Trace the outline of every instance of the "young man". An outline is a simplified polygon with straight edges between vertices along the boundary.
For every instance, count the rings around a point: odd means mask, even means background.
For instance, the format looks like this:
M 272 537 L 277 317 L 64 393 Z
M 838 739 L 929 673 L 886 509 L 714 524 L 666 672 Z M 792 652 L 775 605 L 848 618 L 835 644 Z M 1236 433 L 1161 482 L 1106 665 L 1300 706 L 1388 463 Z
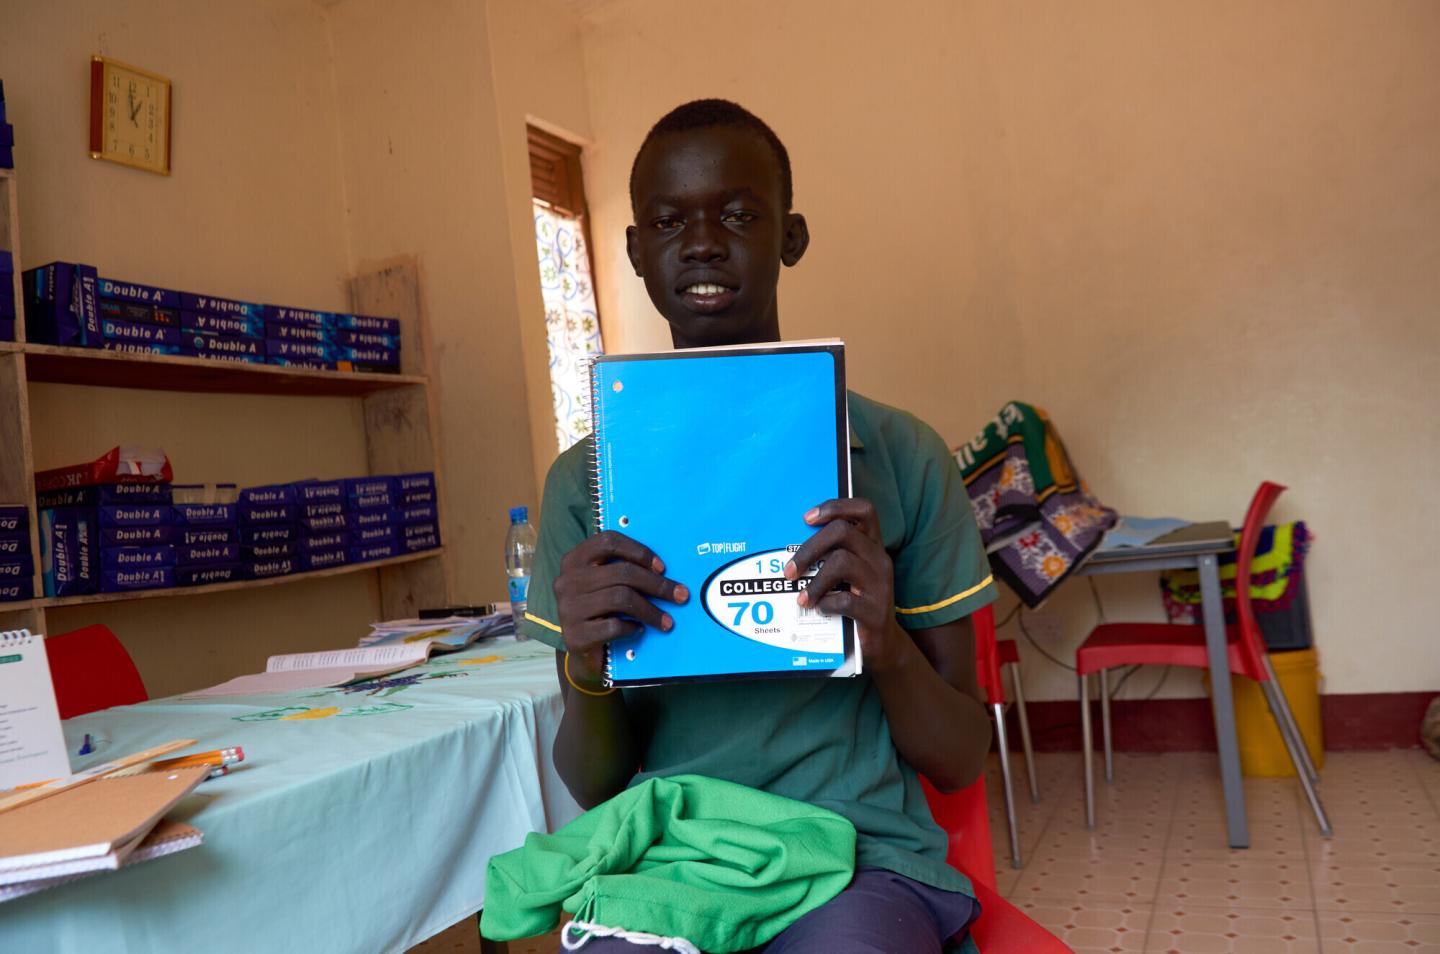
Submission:
M 578 802 L 589 808 L 648 777 L 690 773 L 722 778 L 831 809 L 855 822 L 858 871 L 849 889 L 792 925 L 765 948 L 767 954 L 936 951 L 976 913 L 967 879 L 945 865 L 946 839 L 930 817 L 917 772 L 945 791 L 965 786 L 980 775 L 991 732 L 975 678 L 975 646 L 967 616 L 994 599 L 994 588 L 961 477 L 939 435 L 913 417 L 849 393 L 854 498 L 817 501 L 803 519 L 816 530 L 786 569 L 825 563 L 799 599 L 823 612 L 854 618 L 866 670 L 860 678 L 707 683 L 615 690 L 603 687 L 603 646 L 643 624 L 667 631 L 674 623 L 663 607 L 693 598 L 687 588 L 665 577 L 664 556 L 615 531 L 595 534 L 587 477 L 588 439 L 560 456 L 548 475 L 525 631 L 555 648 L 566 708 L 554 749 L 554 762 Z M 704 99 L 674 109 L 653 128 L 636 155 L 630 182 L 635 225 L 626 230 L 628 255 L 678 348 L 776 341 L 781 338 L 776 292 L 781 267 L 799 263 L 810 240 L 804 217 L 792 211 L 791 169 L 785 147 L 766 124 L 734 103 Z M 614 939 L 587 944 L 600 951 L 640 950 Z

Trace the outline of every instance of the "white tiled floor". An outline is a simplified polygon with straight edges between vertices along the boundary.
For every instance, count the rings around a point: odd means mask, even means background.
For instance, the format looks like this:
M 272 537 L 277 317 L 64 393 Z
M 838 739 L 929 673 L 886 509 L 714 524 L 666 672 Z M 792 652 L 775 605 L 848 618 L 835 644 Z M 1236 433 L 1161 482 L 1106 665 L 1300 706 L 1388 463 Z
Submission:
M 1440 765 L 1419 751 L 1331 753 L 1322 772 L 1321 794 L 1337 834 L 1323 840 L 1294 779 L 1247 779 L 1245 786 L 1253 847 L 1239 852 L 1227 848 L 1213 754 L 1117 755 L 1115 785 L 1098 784 L 1097 831 L 1084 829 L 1078 753 L 1038 756 L 1042 802 L 1033 805 L 1026 794 L 1022 760 L 1016 760 L 1023 870 L 1011 870 L 995 764 L 989 774 L 992 836 L 1000 891 L 1081 954 L 1120 954 L 1124 952 L 1272 954 L 1416 954 L 1440 951 Z M 413 949 L 421 954 L 479 954 L 478 938 L 472 918 Z M 554 954 L 560 947 L 554 935 L 509 944 L 510 954 Z

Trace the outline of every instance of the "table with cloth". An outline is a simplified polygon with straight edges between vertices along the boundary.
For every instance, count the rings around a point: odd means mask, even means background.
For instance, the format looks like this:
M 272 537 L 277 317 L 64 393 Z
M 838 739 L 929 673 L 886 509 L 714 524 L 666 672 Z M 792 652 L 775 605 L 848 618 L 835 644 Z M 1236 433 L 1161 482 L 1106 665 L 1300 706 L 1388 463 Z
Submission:
M 581 814 L 550 763 L 550 748 L 563 714 L 552 649 L 504 637 L 386 677 L 350 687 L 207 699 L 166 698 L 97 712 L 64 723 L 69 752 L 77 752 L 88 732 L 97 751 L 71 760 L 76 770 L 176 738 L 196 738 L 195 752 L 239 744 L 247 756 L 229 775 L 206 782 L 169 814 L 203 831 L 203 845 L 121 871 L 101 874 L 0 905 L 0 950 L 102 954 L 110 951 L 399 952 L 481 909 L 490 856 L 518 847 L 528 832 L 555 829 Z

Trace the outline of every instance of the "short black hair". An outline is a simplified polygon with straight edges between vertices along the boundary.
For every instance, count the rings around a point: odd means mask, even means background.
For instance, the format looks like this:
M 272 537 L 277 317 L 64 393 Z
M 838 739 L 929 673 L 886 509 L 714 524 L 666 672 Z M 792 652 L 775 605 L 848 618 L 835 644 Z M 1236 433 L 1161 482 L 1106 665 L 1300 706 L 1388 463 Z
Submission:
M 779 167 L 783 211 L 790 212 L 793 202 L 793 181 L 788 151 L 774 131 L 760 118 L 745 108 L 731 101 L 715 98 L 708 98 L 691 101 L 674 108 L 664 116 L 650 129 L 635 156 L 630 175 L 630 192 L 633 209 L 635 196 L 635 176 L 640 158 L 654 139 L 663 135 L 724 126 L 748 130 L 760 136 L 772 150 Z

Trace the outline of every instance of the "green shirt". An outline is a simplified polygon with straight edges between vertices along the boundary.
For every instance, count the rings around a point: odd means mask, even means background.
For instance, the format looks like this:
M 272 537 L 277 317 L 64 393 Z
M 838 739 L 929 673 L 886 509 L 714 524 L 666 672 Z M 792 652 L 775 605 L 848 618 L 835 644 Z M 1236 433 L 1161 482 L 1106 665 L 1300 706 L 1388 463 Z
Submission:
M 684 773 L 720 778 L 829 809 L 851 820 L 857 829 L 857 865 L 884 868 L 943 889 L 970 892 L 968 880 L 945 864 L 947 838 L 931 817 L 918 777 L 895 749 L 876 687 L 867 675 L 851 679 L 789 679 L 686 684 L 624 689 L 626 703 L 639 733 L 644 768 L 630 783 Z M 907 629 L 930 628 L 960 619 L 995 600 L 996 592 L 960 472 L 940 436 L 914 416 L 849 392 L 853 494 L 873 501 L 894 567 L 897 620 Z M 525 634 L 563 651 L 552 586 L 563 556 L 595 531 L 588 479 L 589 438 L 560 455 L 547 476 L 538 545 L 523 628 Z

